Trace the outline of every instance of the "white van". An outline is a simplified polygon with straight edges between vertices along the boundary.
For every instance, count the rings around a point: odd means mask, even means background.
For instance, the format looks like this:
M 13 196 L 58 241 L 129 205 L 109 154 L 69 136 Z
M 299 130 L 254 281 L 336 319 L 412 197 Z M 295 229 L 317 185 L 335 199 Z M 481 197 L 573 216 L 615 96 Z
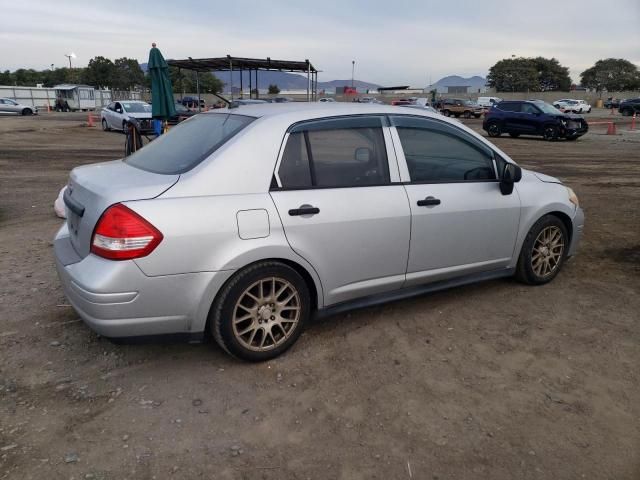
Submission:
M 498 103 L 502 101 L 502 99 L 498 97 L 478 97 L 477 102 L 478 106 L 485 107 L 489 108 Z

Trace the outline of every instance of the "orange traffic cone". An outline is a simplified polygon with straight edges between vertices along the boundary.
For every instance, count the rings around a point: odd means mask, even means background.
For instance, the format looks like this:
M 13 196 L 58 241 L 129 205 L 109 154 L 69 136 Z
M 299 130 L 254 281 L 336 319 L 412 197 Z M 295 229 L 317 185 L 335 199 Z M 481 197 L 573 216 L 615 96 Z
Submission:
M 606 134 L 609 135 L 616 135 L 616 127 L 615 122 L 609 122 L 607 132 Z
M 93 117 L 90 112 L 88 115 L 88 127 L 93 127 L 95 126 L 93 121 Z
M 631 123 L 630 130 L 635 130 L 636 118 L 636 113 L 634 113 Z

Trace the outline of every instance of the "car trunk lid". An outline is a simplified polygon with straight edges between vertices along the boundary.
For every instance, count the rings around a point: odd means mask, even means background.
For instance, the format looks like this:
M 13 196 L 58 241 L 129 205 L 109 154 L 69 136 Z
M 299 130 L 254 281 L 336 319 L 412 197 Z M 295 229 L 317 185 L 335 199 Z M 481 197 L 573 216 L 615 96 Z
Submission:
M 119 160 L 78 167 L 71 171 L 69 183 L 64 196 L 67 218 L 71 242 L 78 255 L 83 258 L 89 254 L 92 234 L 98 220 L 107 207 L 116 203 L 128 201 L 149 199 L 157 197 L 170 188 L 178 181 L 180 175 L 168 175 L 149 172 L 131 166 Z

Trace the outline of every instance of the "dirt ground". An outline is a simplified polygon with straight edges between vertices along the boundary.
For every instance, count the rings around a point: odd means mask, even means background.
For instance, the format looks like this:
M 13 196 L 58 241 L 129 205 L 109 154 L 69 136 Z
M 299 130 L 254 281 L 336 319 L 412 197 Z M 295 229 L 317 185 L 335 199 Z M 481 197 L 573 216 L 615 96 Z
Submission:
M 74 165 L 119 158 L 124 146 L 123 135 L 84 127 L 85 114 L 51 114 L 33 118 L 0 117 L 0 460 L 0 479 L 476 479 L 640 479 L 640 132 L 627 132 L 628 124 L 618 123 L 618 136 L 606 136 L 601 125 L 576 142 L 546 142 L 536 139 L 498 138 L 496 143 L 522 165 L 560 178 L 575 189 L 586 212 L 585 237 L 578 254 L 551 285 L 530 288 L 509 280 L 492 281 L 338 316 L 313 324 L 287 354 L 263 365 L 234 362 L 213 344 L 115 345 L 91 332 L 68 306 L 55 273 L 51 241 L 61 222 L 53 214 L 52 203 Z M 482 122 L 471 120 L 467 122 L 478 130 Z

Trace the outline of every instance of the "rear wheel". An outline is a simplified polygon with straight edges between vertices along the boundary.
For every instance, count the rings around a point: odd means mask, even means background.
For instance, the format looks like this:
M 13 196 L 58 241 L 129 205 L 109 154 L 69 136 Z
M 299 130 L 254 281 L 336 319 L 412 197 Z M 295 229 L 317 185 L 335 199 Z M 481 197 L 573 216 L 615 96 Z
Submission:
M 558 135 L 558 130 L 555 126 L 551 125 L 547 126 L 545 126 L 543 132 L 543 138 L 548 141 L 554 141 L 557 139 Z
M 492 122 L 488 124 L 487 131 L 489 136 L 494 138 L 500 136 L 502 132 L 501 128 L 498 122 Z
M 518 262 L 515 276 L 519 281 L 532 285 L 541 285 L 549 282 L 558 274 L 565 260 L 568 246 L 568 234 L 564 223 L 554 215 L 545 215 L 535 223 L 525 238 Z
M 310 297 L 309 290 L 303 278 L 292 268 L 282 263 L 265 261 L 251 266 L 237 273 L 221 291 L 210 312 L 209 325 L 216 342 L 231 355 L 247 361 L 263 361 L 271 359 L 281 354 L 293 345 L 300 335 L 310 314 Z

